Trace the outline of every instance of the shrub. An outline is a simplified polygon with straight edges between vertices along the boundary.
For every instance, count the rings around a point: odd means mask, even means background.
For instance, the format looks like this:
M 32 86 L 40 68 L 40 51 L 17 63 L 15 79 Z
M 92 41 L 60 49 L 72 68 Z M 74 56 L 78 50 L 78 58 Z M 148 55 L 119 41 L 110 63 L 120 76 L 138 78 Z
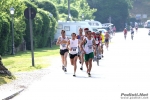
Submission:
M 43 9 L 47 11 L 52 13 L 55 19 L 58 20 L 59 16 L 58 15 L 58 11 L 54 4 L 52 2 L 44 0 L 45 1 L 38 1 L 34 3 L 38 6 L 38 7 Z
M 58 7 L 57 5 L 59 13 L 62 14 L 63 14 L 63 13 L 68 15 L 68 7 L 63 5 L 59 5 Z M 72 17 L 78 18 L 79 14 L 78 10 L 76 8 L 72 7 L 71 6 L 70 12 Z
M 1 14 L 0 17 L 0 24 L 1 22 L 0 27 L 0 55 L 4 55 L 6 52 L 8 48 L 7 45 L 8 45 L 8 41 L 10 33 L 10 29 L 9 31 L 10 27 L 10 24 L 8 18 L 6 16 L 8 15 L 4 14 Z

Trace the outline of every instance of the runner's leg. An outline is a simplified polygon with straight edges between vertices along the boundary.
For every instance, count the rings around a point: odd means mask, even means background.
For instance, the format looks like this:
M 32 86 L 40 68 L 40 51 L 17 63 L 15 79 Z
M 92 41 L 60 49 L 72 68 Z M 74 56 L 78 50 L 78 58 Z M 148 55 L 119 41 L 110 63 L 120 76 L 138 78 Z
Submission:
M 81 53 L 81 66 L 80 70 L 83 70 L 84 59 L 84 55 L 85 54 Z
M 64 63 L 65 71 L 64 69 L 65 73 L 67 71 L 66 67 L 67 69 L 67 58 L 68 52 L 65 52 L 64 55 Z
M 94 53 L 94 61 L 96 61 L 96 50 L 97 46 L 96 44 L 96 48 L 93 49 Z
M 89 72 L 87 73 L 90 73 L 92 68 L 92 58 L 90 58 L 88 62 L 89 62 L 89 71 L 88 69 Z
M 70 62 L 73 67 L 73 60 L 70 56 Z
M 105 41 L 105 45 L 107 49 L 107 41 Z
M 101 60 L 101 47 L 99 43 L 98 47 L 99 57 Z
M 89 67 L 88 62 L 89 58 L 89 54 L 86 54 L 84 55 L 85 59 L 85 64 L 87 68 L 87 74 L 88 72 L 88 65 Z
M 81 65 L 81 51 L 79 47 L 78 48 L 78 54 L 79 62 Z
M 109 40 L 107 43 L 107 50 L 109 46 Z
M 91 76 L 90 71 L 91 73 L 92 65 L 92 58 L 94 57 L 93 53 L 94 52 L 90 53 L 88 63 L 89 63 L 88 72 L 89 78 Z
M 77 57 L 76 55 L 73 59 L 74 71 L 74 75 L 73 76 L 77 75 L 76 74 L 77 64 L 76 65 L 77 61 Z
M 104 57 L 103 54 L 103 43 L 101 46 L 101 53 L 102 57 Z
M 78 55 L 79 61 L 80 65 L 81 63 L 81 54 Z
M 64 55 L 61 55 L 62 67 L 63 71 L 64 69 Z

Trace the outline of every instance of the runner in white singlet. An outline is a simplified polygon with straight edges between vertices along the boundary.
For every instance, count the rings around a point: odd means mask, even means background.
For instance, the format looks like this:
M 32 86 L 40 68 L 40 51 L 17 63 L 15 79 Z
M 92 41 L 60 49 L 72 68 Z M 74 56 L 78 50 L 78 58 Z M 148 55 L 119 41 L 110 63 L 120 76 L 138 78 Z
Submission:
M 65 36 L 65 32 L 63 29 L 61 32 L 61 35 L 58 39 L 56 43 L 56 45 L 60 45 L 60 53 L 62 61 L 62 68 L 66 73 L 67 71 L 67 59 L 68 51 L 67 46 L 68 38 L 69 37 Z
M 80 70 L 83 70 L 84 58 L 84 53 L 81 51 L 81 66 Z M 85 28 L 84 31 L 85 35 L 83 37 L 82 35 L 81 42 L 82 42 L 87 35 L 89 29 L 87 28 Z M 85 46 L 83 45 L 82 45 L 83 48 Z M 80 51 L 81 49 L 81 45 L 80 47 Z
M 87 68 L 87 72 L 89 77 L 91 76 L 91 72 L 90 74 L 92 66 L 92 60 L 94 56 L 93 51 L 93 44 L 95 46 L 96 45 L 95 42 L 94 38 L 92 38 L 91 33 L 91 31 L 88 31 L 87 37 L 85 37 L 85 38 L 81 44 L 81 49 L 82 48 L 81 50 L 84 52 L 85 56 L 84 55 L 85 59 L 85 63 Z M 82 45 L 84 45 L 84 49 L 82 46 Z
M 70 38 L 67 45 L 67 47 L 69 51 L 70 61 L 72 66 L 74 66 L 74 73 L 73 75 L 75 78 L 76 74 L 77 65 L 76 62 L 77 64 L 78 52 L 78 48 L 79 42 L 77 38 L 76 40 L 76 34 L 74 33 L 73 32 L 71 36 L 72 36 L 71 40 Z

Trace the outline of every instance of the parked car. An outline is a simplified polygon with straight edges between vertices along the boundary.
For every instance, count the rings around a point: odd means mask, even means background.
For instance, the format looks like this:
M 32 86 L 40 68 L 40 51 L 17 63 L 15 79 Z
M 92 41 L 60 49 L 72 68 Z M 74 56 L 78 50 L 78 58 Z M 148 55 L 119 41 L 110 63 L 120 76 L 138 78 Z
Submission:
M 104 33 L 109 32 L 105 29 L 100 29 L 100 28 L 96 30 L 101 31 L 102 31 L 102 34 L 106 34 Z
M 114 25 L 111 23 L 103 23 L 102 25 L 103 29 L 105 27 L 110 27 Z
M 150 34 L 150 28 L 148 34 L 149 36 Z
M 144 25 L 145 28 L 150 28 L 150 20 L 147 20 Z

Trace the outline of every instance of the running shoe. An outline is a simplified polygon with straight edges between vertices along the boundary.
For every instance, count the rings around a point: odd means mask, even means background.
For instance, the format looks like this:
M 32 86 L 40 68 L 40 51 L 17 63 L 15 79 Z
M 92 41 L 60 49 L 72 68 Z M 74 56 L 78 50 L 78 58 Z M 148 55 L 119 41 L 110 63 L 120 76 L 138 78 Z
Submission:
M 88 76 L 91 77 L 91 75 L 92 74 L 88 73 Z
M 81 61 L 78 62 L 81 64 Z
M 101 55 L 98 55 L 98 59 L 101 59 Z
M 64 70 L 64 66 L 62 66 L 62 70 Z
M 94 57 L 93 61 L 96 61 L 97 59 L 98 58 Z
M 64 68 L 64 72 L 67 72 L 67 70 L 68 69 Z
M 76 77 L 75 73 L 73 76 L 74 77 Z

